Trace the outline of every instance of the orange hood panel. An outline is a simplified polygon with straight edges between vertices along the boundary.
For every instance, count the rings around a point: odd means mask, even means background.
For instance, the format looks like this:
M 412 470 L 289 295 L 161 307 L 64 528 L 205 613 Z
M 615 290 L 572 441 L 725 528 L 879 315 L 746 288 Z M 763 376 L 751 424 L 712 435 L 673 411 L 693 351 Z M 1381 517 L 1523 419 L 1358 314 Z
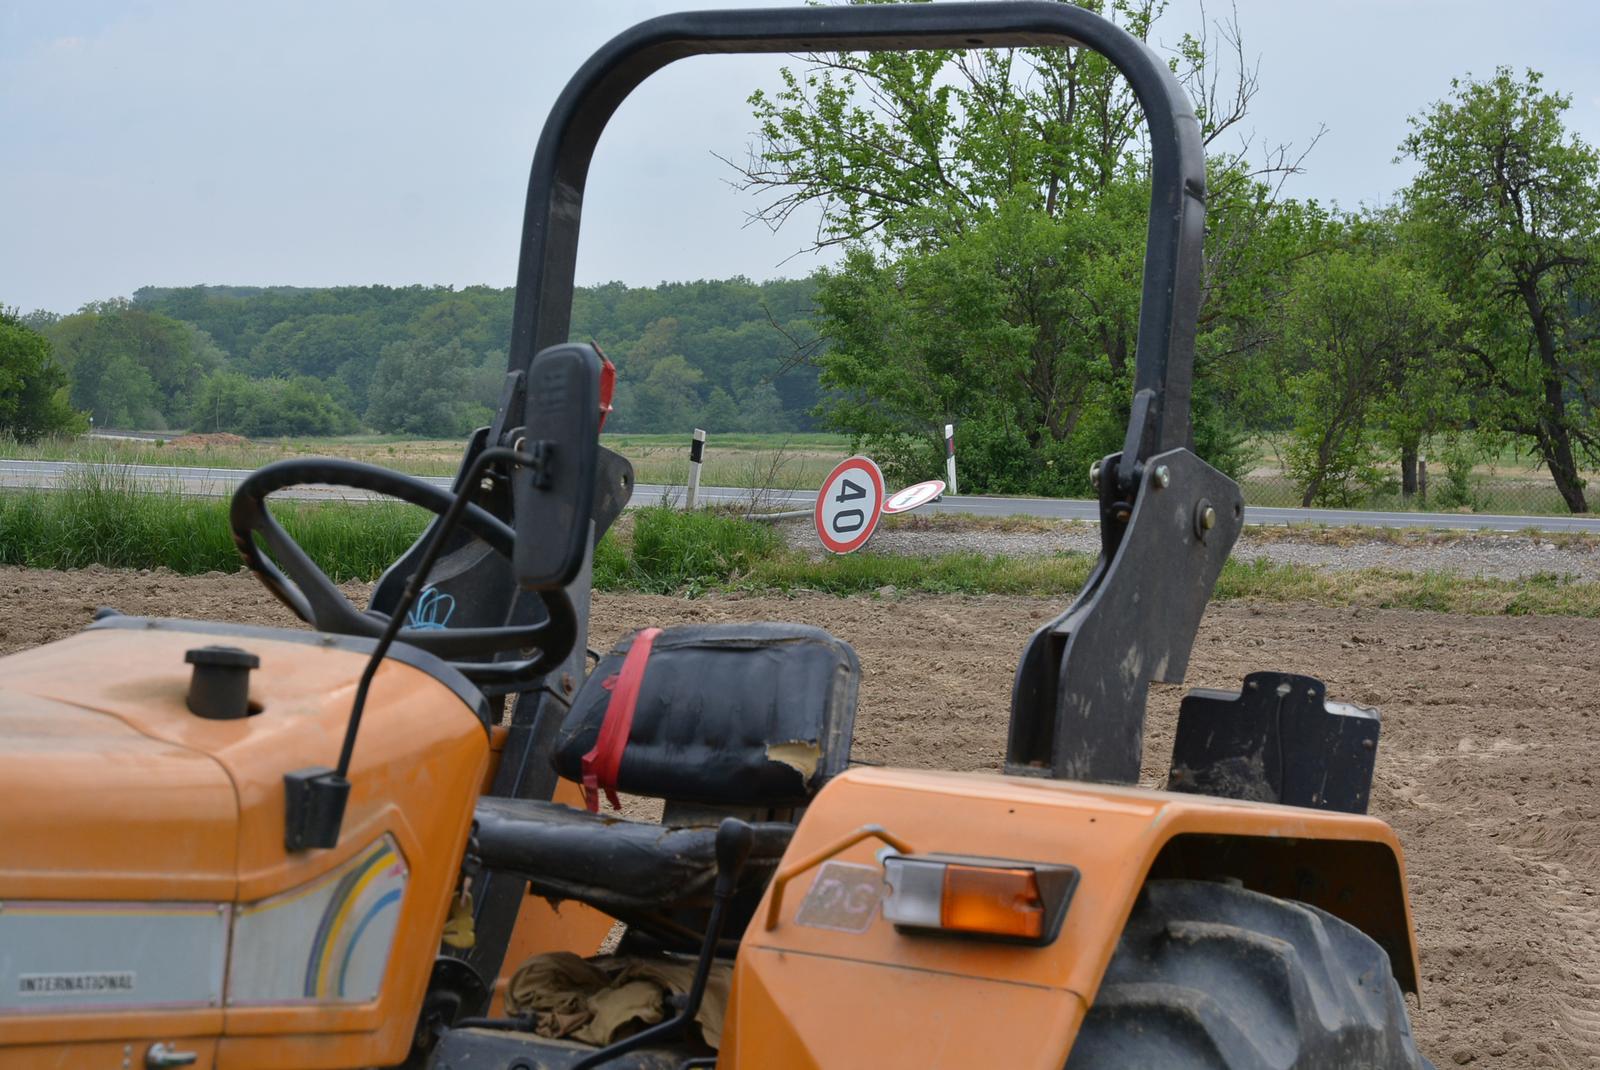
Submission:
M 64 899 L 72 889 L 96 887 L 95 899 L 230 901 L 236 887 L 238 804 L 230 777 L 213 759 L 194 750 L 146 735 L 115 716 L 12 690 L 0 684 L 0 865 L 0 899 Z

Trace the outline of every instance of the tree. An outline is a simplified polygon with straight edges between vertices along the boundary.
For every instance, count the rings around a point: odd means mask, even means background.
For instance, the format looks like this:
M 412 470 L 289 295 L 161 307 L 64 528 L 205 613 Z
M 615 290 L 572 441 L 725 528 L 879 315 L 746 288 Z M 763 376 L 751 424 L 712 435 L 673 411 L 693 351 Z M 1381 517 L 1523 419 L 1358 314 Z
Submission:
M 1472 317 L 1461 346 L 1467 380 L 1477 398 L 1475 417 L 1481 427 L 1524 437 L 1543 461 L 1568 507 L 1576 513 L 1588 510 L 1578 459 L 1600 457 L 1600 434 L 1596 405 L 1600 398 L 1600 331 L 1581 312 L 1600 290 L 1600 153 L 1562 125 L 1571 97 L 1543 90 L 1539 73 L 1530 70 L 1522 80 L 1502 66 L 1489 80 L 1453 80 L 1451 96 L 1414 118 L 1400 152 L 1421 167 L 1404 195 L 1414 237 L 1429 253 L 1451 298 Z
M 1107 59 L 1087 49 L 1031 49 L 812 55 L 804 72 L 786 70 L 781 91 L 751 96 L 760 136 L 741 172 L 743 186 L 766 197 L 755 217 L 779 227 L 803 204 L 822 209 L 812 246 L 843 245 L 848 251 L 841 267 L 823 275 L 817 299 L 828 349 L 821 357 L 824 420 L 870 444 L 899 476 L 923 477 L 939 465 L 939 427 L 954 417 L 968 488 L 1056 493 L 1086 490 L 1088 460 L 1116 448 L 1128 412 L 1150 178 L 1138 101 Z M 1207 258 L 1203 279 L 1202 328 L 1216 337 L 1197 349 L 1196 445 L 1214 464 L 1237 468 L 1240 437 L 1215 410 L 1241 394 L 1265 352 L 1259 307 L 1314 234 L 1320 213 L 1280 202 L 1275 181 L 1298 167 L 1283 147 L 1265 151 L 1259 168 L 1217 140 L 1242 120 L 1257 86 L 1235 25 L 1212 38 L 1183 37 L 1173 63 L 1191 91 L 1211 153 Z M 1157 0 L 1081 0 L 1137 37 L 1146 38 L 1165 6 Z M 1221 75 L 1224 48 L 1239 61 L 1233 82 Z
M 421 341 L 394 342 L 384 348 L 371 383 L 366 421 L 379 431 L 430 437 L 453 437 L 463 434 L 489 418 L 489 411 L 469 398 L 475 359 L 458 340 L 436 348 Z
M 513 296 L 510 289 L 376 286 L 323 288 L 199 286 L 175 289 L 145 288 L 135 292 L 134 309 L 183 321 L 205 331 L 225 353 L 223 368 L 263 381 L 314 377 L 338 405 L 362 413 L 369 407 L 375 371 L 386 346 L 409 342 L 439 353 L 454 341 L 474 355 L 464 396 L 475 406 L 495 406 L 503 389 Z M 651 358 L 678 354 L 703 378 L 696 408 L 673 414 L 664 430 L 686 432 L 711 390 L 721 386 L 745 419 L 757 413 L 766 428 L 810 427 L 809 411 L 818 401 L 817 368 L 797 360 L 794 353 L 815 343 L 809 320 L 815 283 L 810 279 L 755 282 L 736 278 L 632 287 L 614 283 L 575 290 L 572 338 L 598 340 L 621 366 L 615 430 L 625 428 L 634 409 L 631 392 L 648 377 Z M 155 376 L 143 392 L 129 385 L 138 404 L 124 408 L 163 409 Z M 168 419 L 184 419 L 199 407 L 190 399 Z M 778 411 L 770 410 L 775 387 Z
M 695 420 L 703 405 L 699 393 L 704 377 L 679 354 L 671 354 L 654 360 L 650 365 L 644 380 L 635 384 L 632 393 L 633 412 L 626 426 L 629 430 L 660 433 L 683 430 Z
M 744 423 L 739 408 L 728 393 L 720 386 L 713 389 L 697 420 L 699 426 L 711 432 L 730 432 L 744 429 Z
M 1459 397 L 1450 363 L 1444 359 L 1455 311 L 1430 278 L 1392 249 L 1360 245 L 1306 260 L 1295 273 L 1284 311 L 1280 345 L 1284 372 L 1281 381 L 1294 405 L 1294 425 L 1287 453 L 1288 469 L 1302 489 L 1302 505 L 1325 504 L 1348 506 L 1379 482 L 1377 462 L 1381 443 L 1398 450 L 1414 487 L 1416 458 L 1423 439 L 1459 412 Z
M 85 418 L 68 404 L 69 377 L 53 358 L 48 340 L 25 324 L 16 310 L 0 306 L 0 433 L 24 441 L 31 441 L 48 434 L 75 432 L 82 429 Z
M 355 417 L 333 398 L 317 379 L 308 377 L 253 379 L 234 372 L 222 372 L 209 377 L 196 393 L 189 416 L 190 428 L 208 432 L 226 431 L 253 437 L 324 435 L 347 433 L 356 429 Z
M 955 418 L 966 486 L 991 492 L 1065 493 L 1085 489 L 1089 461 L 1115 449 L 1116 421 L 1098 418 L 1119 408 L 1115 399 L 1129 384 L 1128 368 L 1100 345 L 1137 303 L 1137 286 L 1124 286 L 1125 252 L 1141 244 L 1119 230 L 1109 213 L 1077 213 L 1056 220 L 1015 202 L 942 249 L 924 255 L 882 258 L 858 246 L 823 281 L 817 301 L 832 348 L 823 360 L 823 385 L 834 392 L 825 408 L 830 422 L 861 437 L 896 480 L 923 479 L 942 468 L 942 446 L 928 428 L 946 416 Z
M 205 334 L 192 325 L 118 301 L 96 302 L 50 326 L 47 335 L 72 381 L 71 400 L 75 406 L 89 410 L 99 426 L 162 429 L 183 418 L 189 409 L 192 392 L 208 373 L 220 365 L 225 356 Z

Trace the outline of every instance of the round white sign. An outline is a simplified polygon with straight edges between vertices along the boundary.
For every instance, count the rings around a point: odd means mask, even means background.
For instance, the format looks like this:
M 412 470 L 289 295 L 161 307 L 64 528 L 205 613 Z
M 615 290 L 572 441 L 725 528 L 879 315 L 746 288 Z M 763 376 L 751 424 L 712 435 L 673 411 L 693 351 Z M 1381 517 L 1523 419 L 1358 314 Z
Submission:
M 843 461 L 832 470 L 820 489 L 814 511 L 816 530 L 825 549 L 838 554 L 850 553 L 864 545 L 871 536 L 882 514 L 885 495 L 882 475 L 876 463 L 864 456 L 854 456 Z
M 946 485 L 943 480 L 933 479 L 908 486 L 888 497 L 883 507 L 884 514 L 893 514 L 911 511 L 936 499 L 945 491 Z

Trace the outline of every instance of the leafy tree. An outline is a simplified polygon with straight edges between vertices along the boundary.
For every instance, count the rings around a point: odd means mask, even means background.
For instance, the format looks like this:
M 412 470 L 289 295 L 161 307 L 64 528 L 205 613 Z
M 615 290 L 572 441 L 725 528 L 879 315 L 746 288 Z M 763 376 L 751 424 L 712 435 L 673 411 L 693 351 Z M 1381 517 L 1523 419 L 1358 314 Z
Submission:
M 840 268 L 822 274 L 817 301 L 829 349 L 821 357 L 824 420 L 864 441 L 902 478 L 938 468 L 941 424 L 954 418 L 967 487 L 1054 493 L 1087 489 L 1087 461 L 1117 447 L 1130 392 L 1150 181 L 1139 106 L 1124 80 L 1102 55 L 1078 48 L 808 55 L 806 71 L 785 70 L 782 90 L 750 98 L 760 130 L 741 184 L 766 196 L 756 215 L 777 227 L 803 204 L 822 209 L 814 246 L 843 245 L 848 251 Z M 1283 148 L 1264 152 L 1265 166 L 1251 167 L 1240 151 L 1222 152 L 1216 139 L 1243 119 L 1256 87 L 1254 71 L 1242 63 L 1232 86 L 1217 74 L 1220 48 L 1243 58 L 1237 28 L 1229 25 L 1218 39 L 1183 37 L 1173 63 L 1193 95 L 1212 156 L 1202 329 L 1195 403 L 1197 446 L 1214 464 L 1237 469 L 1242 436 L 1218 410 L 1246 394 L 1265 353 L 1261 308 L 1296 257 L 1315 239 L 1320 212 L 1279 201 L 1273 179 L 1297 168 Z M 1165 7 L 1156 0 L 1081 0 L 1140 38 L 1146 37 Z
M 471 400 L 469 393 L 476 361 L 460 341 L 451 341 L 437 348 L 420 341 L 394 342 L 384 348 L 371 383 L 366 420 L 375 430 L 428 437 L 454 437 L 465 433 L 489 418 L 488 410 Z
M 1543 461 L 1568 507 L 1576 513 L 1589 509 L 1578 459 L 1600 459 L 1600 435 L 1596 407 L 1600 397 L 1600 332 L 1584 307 L 1600 290 L 1600 154 L 1562 124 L 1571 97 L 1545 90 L 1537 71 L 1518 79 L 1509 68 L 1499 68 L 1488 80 L 1455 80 L 1449 97 L 1414 118 L 1400 151 L 1421 167 L 1404 195 L 1414 235 L 1431 256 L 1448 293 L 1472 318 L 1461 345 L 1467 382 L 1478 400 L 1474 415 L 1480 426 L 1524 437 Z
M 47 336 L 72 380 L 71 404 L 89 411 L 100 426 L 162 429 L 183 418 L 189 408 L 191 393 L 204 376 L 220 365 L 225 356 L 204 333 L 191 325 L 119 300 L 94 303 L 48 327 Z
M 221 372 L 208 378 L 196 393 L 189 416 L 189 427 L 199 431 L 214 432 L 225 431 L 252 437 L 323 435 L 346 433 L 356 430 L 356 421 L 352 413 L 334 399 L 318 380 L 310 377 L 252 379 L 235 372 Z
M 0 433 L 24 441 L 31 441 L 45 435 L 80 431 L 85 421 L 82 415 L 71 408 L 66 399 L 70 383 L 67 374 L 53 358 L 49 341 L 27 325 L 17 311 L 0 306 Z
M 693 422 L 701 409 L 700 390 L 704 376 L 680 355 L 675 353 L 653 360 L 644 379 L 634 386 L 631 397 L 634 408 L 627 418 L 627 430 L 661 432 L 680 429 Z
M 1302 505 L 1325 504 L 1348 506 L 1381 482 L 1378 465 L 1382 445 L 1394 447 L 1414 465 L 1422 439 L 1459 414 L 1459 396 L 1450 363 L 1443 359 L 1456 313 L 1431 279 L 1392 250 L 1359 246 L 1307 260 L 1297 269 L 1283 313 L 1284 386 L 1295 407 L 1293 430 L 1287 452 L 1288 470 L 1302 488 Z
M 763 382 L 753 386 L 743 392 L 743 401 L 738 404 L 739 414 L 736 426 L 738 430 L 756 433 L 770 433 L 796 430 L 791 418 L 785 408 L 782 396 L 773 382 Z M 720 387 L 713 390 L 712 402 L 715 400 Z
M 726 390 L 719 386 L 713 388 L 707 402 L 701 411 L 697 425 L 711 432 L 726 432 L 746 429 L 743 417 L 738 407 Z
M 242 365 L 254 376 L 267 378 L 306 375 L 327 381 L 338 380 L 353 397 L 365 397 L 379 353 L 387 340 L 381 326 L 370 317 L 347 314 L 318 313 L 308 316 L 282 320 L 268 328 Z
M 1137 287 L 1119 293 L 1118 265 L 1129 243 L 1103 215 L 1077 214 L 1054 220 L 1018 203 L 934 253 L 885 260 L 862 248 L 852 249 L 841 268 L 826 275 L 817 300 L 834 347 L 824 359 L 823 384 L 835 391 L 828 408 L 830 421 L 863 437 L 895 480 L 923 479 L 942 468 L 942 444 L 927 429 L 947 414 L 958 421 L 959 449 L 968 487 L 996 492 L 1066 493 L 1086 488 L 1088 461 L 1115 448 L 1116 422 L 1096 418 L 1117 409 L 1115 398 L 1129 383 L 1126 360 L 1120 369 L 1098 344 L 1137 300 Z

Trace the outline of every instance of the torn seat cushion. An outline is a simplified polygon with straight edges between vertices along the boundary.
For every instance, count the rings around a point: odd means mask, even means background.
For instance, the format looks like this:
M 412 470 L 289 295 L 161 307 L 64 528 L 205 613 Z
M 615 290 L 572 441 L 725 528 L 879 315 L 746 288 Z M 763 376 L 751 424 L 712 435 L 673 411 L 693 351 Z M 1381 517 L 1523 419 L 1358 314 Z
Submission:
M 848 762 L 859 678 L 859 662 L 850 646 L 818 628 L 799 624 L 766 622 L 682 626 L 658 632 L 645 664 L 628 737 L 614 787 L 624 793 L 721 806 L 793 807 L 803 805 Z M 561 728 L 552 760 L 562 777 L 582 782 L 584 755 L 595 748 L 619 672 L 635 638 L 631 635 L 602 658 L 578 695 Z

